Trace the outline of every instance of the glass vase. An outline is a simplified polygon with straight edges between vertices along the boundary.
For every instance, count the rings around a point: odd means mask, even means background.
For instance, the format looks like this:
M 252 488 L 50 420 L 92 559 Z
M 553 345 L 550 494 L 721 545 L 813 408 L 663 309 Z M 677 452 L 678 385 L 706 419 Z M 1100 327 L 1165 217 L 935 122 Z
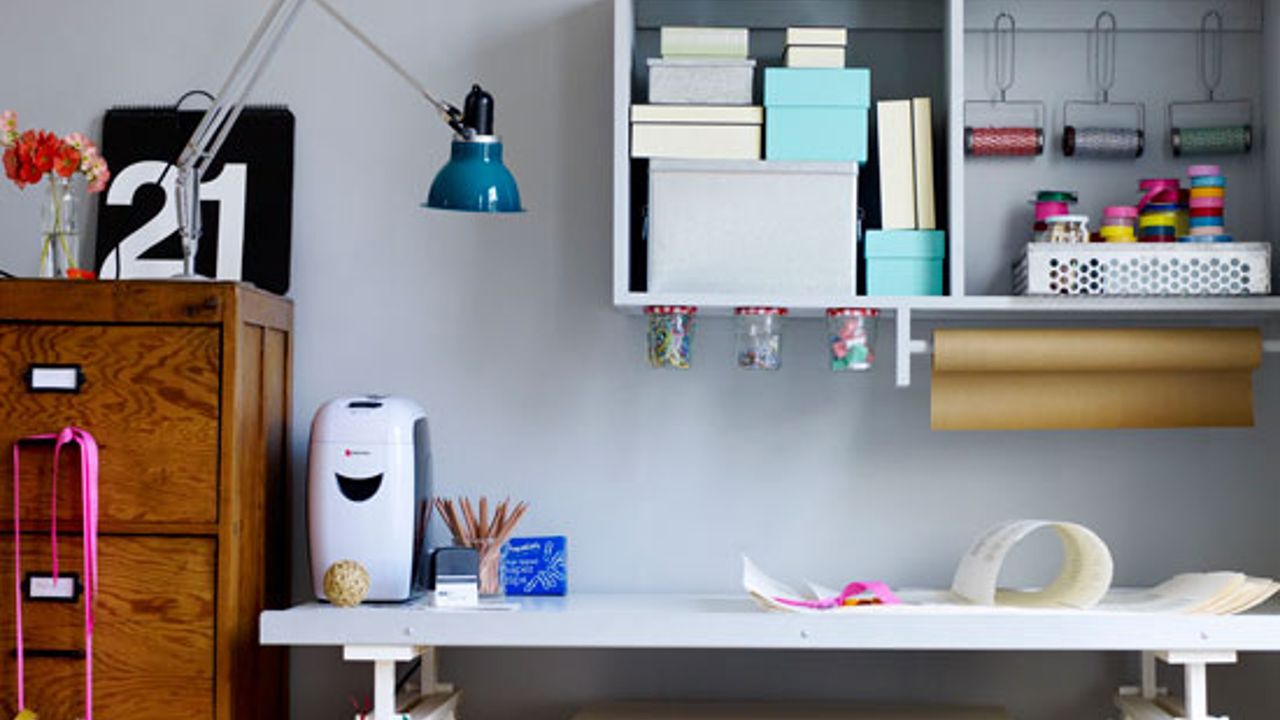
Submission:
M 43 225 L 38 277 L 47 278 L 67 278 L 76 275 L 81 248 L 78 221 L 81 191 L 72 178 L 64 178 L 50 173 L 48 180 L 49 192 L 43 210 Z

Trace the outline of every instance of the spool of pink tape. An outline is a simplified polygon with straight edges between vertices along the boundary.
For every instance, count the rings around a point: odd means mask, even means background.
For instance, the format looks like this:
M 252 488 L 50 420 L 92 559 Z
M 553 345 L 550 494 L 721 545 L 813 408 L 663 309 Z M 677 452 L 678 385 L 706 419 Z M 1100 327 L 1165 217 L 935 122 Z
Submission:
M 1178 204 L 1180 196 L 1180 181 L 1174 177 L 1173 179 L 1145 179 L 1139 182 L 1140 191 L 1145 192 L 1144 196 L 1138 203 L 1139 211 L 1143 210 L 1149 204 Z
M 1035 218 L 1037 222 L 1045 221 L 1050 217 L 1070 214 L 1070 209 L 1068 203 L 1057 201 L 1035 202 Z

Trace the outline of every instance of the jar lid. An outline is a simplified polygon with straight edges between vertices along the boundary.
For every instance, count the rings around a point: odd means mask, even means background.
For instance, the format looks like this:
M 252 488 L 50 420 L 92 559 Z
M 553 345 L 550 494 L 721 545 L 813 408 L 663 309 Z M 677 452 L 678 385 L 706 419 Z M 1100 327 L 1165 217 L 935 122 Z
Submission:
M 690 315 L 696 314 L 698 308 L 694 306 L 646 306 L 646 313 L 658 315 L 675 315 L 677 314 Z
M 1090 218 L 1086 215 L 1055 215 L 1045 219 L 1045 222 L 1050 224 L 1057 223 L 1087 223 Z
M 735 309 L 735 315 L 742 316 L 786 316 L 789 312 L 787 308 L 769 307 L 739 307 Z
M 1103 216 L 1110 218 L 1137 218 L 1139 213 L 1137 208 L 1133 206 L 1109 206 L 1104 209 Z
M 878 317 L 880 313 L 879 309 L 871 308 L 829 308 L 827 311 L 827 317 Z

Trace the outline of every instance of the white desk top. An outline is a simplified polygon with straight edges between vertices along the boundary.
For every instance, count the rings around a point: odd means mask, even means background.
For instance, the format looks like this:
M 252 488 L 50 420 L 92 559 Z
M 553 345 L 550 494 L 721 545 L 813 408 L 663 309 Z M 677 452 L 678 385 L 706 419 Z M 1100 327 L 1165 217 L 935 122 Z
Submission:
M 723 649 L 967 650 L 1095 650 L 1100 651 L 1191 650 L 1280 651 L 1280 604 L 1274 601 L 1248 614 L 1230 617 L 1138 614 L 1087 611 L 1003 610 L 963 607 L 925 612 L 902 607 L 863 607 L 841 615 L 766 613 L 744 596 L 639 595 L 578 594 L 563 598 L 515 599 L 516 611 L 448 611 L 429 608 L 421 601 L 344 609 L 315 603 L 261 614 L 260 641 L 267 645 L 414 645 L 448 647 Z

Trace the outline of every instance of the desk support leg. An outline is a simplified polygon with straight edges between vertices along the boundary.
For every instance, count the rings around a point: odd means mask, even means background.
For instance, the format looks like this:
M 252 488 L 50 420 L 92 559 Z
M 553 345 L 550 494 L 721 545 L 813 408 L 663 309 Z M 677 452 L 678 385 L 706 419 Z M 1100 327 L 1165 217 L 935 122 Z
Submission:
M 402 717 L 408 717 L 412 720 L 454 720 L 459 695 L 451 685 L 439 682 L 436 673 L 436 655 L 433 648 L 418 646 L 344 646 L 343 659 L 349 662 L 372 662 L 374 667 L 374 705 L 371 720 L 398 720 Z M 396 676 L 396 663 L 410 661 L 419 656 L 423 659 L 420 677 L 421 686 L 417 698 L 397 699 Z M 405 708 L 405 714 L 401 715 L 401 707 Z
M 396 666 L 394 660 L 375 660 L 374 665 L 374 705 L 373 720 L 395 720 L 396 706 Z

